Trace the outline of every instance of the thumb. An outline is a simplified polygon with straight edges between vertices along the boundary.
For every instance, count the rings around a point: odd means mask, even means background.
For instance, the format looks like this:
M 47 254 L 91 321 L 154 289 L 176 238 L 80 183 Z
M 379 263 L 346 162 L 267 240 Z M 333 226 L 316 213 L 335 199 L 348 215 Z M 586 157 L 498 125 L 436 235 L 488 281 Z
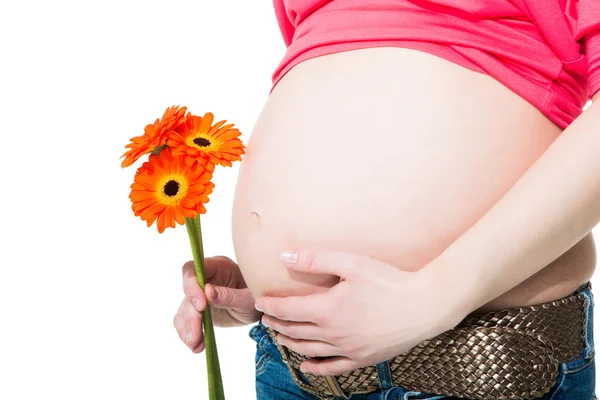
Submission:
M 281 253 L 281 259 L 289 268 L 304 272 L 318 274 L 326 274 L 338 276 L 341 278 L 350 278 L 355 276 L 360 270 L 359 266 L 365 263 L 365 258 L 351 253 L 333 252 L 325 252 L 313 253 L 305 249 L 286 251 Z
M 236 289 L 220 286 L 215 286 L 211 284 L 206 284 L 205 291 L 209 304 L 217 308 L 230 308 L 253 309 L 255 301 L 249 290 L 250 289 Z

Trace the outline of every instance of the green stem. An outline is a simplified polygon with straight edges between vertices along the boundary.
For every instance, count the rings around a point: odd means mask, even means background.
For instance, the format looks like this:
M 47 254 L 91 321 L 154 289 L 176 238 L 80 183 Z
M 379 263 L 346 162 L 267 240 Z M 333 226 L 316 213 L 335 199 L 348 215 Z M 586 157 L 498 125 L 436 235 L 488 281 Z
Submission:
M 205 343 L 205 349 L 207 365 L 209 400 L 223 400 L 225 399 L 219 360 L 210 306 L 207 305 L 203 312 L 203 320 Z M 186 226 L 192 250 L 196 274 L 199 286 L 204 290 L 205 284 L 205 262 L 204 258 L 200 220 L 200 215 L 196 218 L 185 218 Z

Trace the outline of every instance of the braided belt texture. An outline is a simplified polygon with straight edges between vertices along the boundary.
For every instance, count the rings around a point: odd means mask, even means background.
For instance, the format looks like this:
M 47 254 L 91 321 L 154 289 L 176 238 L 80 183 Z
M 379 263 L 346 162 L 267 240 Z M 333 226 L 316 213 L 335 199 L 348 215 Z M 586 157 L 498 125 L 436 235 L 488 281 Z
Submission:
M 587 298 L 579 292 L 592 287 L 588 282 L 571 295 L 562 299 L 538 305 L 501 310 L 468 316 L 456 327 L 419 344 L 406 353 L 389 360 L 391 373 L 394 384 L 410 390 L 469 399 L 495 400 L 514 399 L 534 399 L 546 393 L 554 386 L 559 370 L 559 364 L 566 362 L 580 354 L 585 349 L 585 330 Z M 276 343 L 296 384 L 305 390 L 322 399 L 337 397 L 347 398 L 352 394 L 370 393 L 381 389 L 376 366 L 368 366 L 334 377 L 319 376 L 307 373 L 303 374 L 306 380 L 300 375 L 299 366 L 307 358 Z M 269 332 L 274 339 L 277 333 L 269 327 Z

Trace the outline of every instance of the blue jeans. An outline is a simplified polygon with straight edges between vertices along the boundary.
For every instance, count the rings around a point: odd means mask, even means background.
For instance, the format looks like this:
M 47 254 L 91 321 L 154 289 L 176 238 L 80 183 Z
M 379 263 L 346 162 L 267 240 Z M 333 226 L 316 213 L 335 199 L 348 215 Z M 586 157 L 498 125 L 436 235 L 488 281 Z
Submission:
M 292 378 L 272 338 L 268 333 L 265 327 L 260 322 L 250 330 L 249 336 L 257 343 L 257 350 L 255 359 L 256 369 L 256 386 L 257 400 L 319 400 L 317 397 L 299 388 Z M 586 326 L 586 347 L 581 354 L 569 361 L 560 365 L 559 372 L 556 383 L 550 391 L 538 399 L 543 400 L 595 400 L 595 359 L 593 335 L 593 297 L 591 290 L 587 289 L 582 292 L 588 299 Z M 350 400 L 368 400 L 451 399 L 451 397 L 412 391 L 396 386 L 389 380 L 384 378 L 381 384 L 382 390 L 364 395 L 352 395 Z M 381 364 L 384 368 L 387 361 Z

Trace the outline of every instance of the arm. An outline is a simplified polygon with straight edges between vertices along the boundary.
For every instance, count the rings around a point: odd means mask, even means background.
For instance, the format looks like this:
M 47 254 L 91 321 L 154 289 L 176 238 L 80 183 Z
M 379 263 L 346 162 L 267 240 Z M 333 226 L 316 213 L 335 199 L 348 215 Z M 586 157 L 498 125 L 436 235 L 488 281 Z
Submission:
M 431 271 L 430 279 L 435 281 L 445 299 L 456 299 L 455 310 L 463 310 L 464 316 L 514 287 L 537 272 L 565 252 L 590 232 L 600 220 L 600 92 L 595 95 L 593 104 L 561 134 L 542 156 L 498 202 L 475 224 L 423 270 Z M 452 293 L 445 294 L 442 288 L 455 289 Z

